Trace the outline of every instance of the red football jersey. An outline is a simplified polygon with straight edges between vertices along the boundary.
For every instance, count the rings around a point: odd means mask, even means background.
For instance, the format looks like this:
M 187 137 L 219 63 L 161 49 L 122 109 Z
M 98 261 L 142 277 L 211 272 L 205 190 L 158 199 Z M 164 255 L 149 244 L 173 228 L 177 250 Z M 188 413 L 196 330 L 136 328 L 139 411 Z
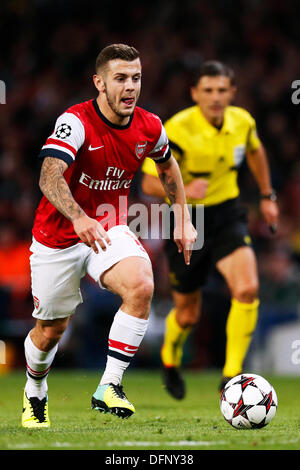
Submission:
M 166 133 L 160 119 L 155 115 L 137 106 L 127 125 L 123 126 L 116 125 L 107 120 L 100 110 L 96 100 L 90 100 L 71 107 L 57 119 L 53 133 L 46 141 L 38 157 L 43 158 L 47 156 L 59 158 L 67 162 L 69 166 L 64 175 L 74 198 L 87 215 L 102 222 L 105 229 L 118 225 L 127 223 L 127 200 L 132 179 L 146 157 L 151 157 L 157 162 L 167 161 L 171 154 Z M 33 235 L 38 242 L 53 248 L 65 248 L 78 242 L 79 238 L 73 228 L 73 224 L 65 217 L 43 196 L 37 209 L 33 229 Z

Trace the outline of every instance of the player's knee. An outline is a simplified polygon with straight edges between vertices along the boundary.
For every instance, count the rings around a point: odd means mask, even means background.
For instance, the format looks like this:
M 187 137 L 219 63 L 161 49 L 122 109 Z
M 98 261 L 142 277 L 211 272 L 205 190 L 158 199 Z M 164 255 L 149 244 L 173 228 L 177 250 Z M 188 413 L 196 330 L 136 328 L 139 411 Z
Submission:
M 177 318 L 178 322 L 182 328 L 191 327 L 195 326 L 197 323 L 199 319 L 200 314 L 200 310 L 199 305 L 195 303 L 196 304 L 189 304 L 178 309 L 177 310 Z
M 258 294 L 259 286 L 257 281 L 253 281 L 251 282 L 246 283 L 248 284 L 243 285 L 236 289 L 236 291 L 234 294 L 234 296 L 238 301 L 247 303 L 251 303 L 255 301 L 256 298 L 257 300 Z
M 198 323 L 199 315 L 198 313 L 196 314 L 193 312 L 186 311 L 182 316 L 181 323 L 181 325 L 183 328 L 192 327 L 196 325 Z
M 123 300 L 126 305 L 136 313 L 134 314 L 143 318 L 148 317 L 149 311 L 154 289 L 153 278 L 147 275 L 144 279 L 136 279 L 132 282 L 130 287 L 125 291 Z
M 139 280 L 139 282 L 135 284 L 135 285 L 133 289 L 133 296 L 134 296 L 136 300 L 140 300 L 144 303 L 150 303 L 152 299 L 154 288 L 154 286 L 153 279 L 149 276 L 143 279 Z
M 176 316 L 178 323 L 182 328 L 191 327 L 195 326 L 199 319 L 201 311 L 201 296 L 199 291 L 191 294 L 183 294 L 173 293 L 174 300 L 176 312 Z
M 40 326 L 40 330 L 46 343 L 53 346 L 59 342 L 67 326 L 68 321 L 54 320 L 53 321 L 41 322 L 39 326 Z

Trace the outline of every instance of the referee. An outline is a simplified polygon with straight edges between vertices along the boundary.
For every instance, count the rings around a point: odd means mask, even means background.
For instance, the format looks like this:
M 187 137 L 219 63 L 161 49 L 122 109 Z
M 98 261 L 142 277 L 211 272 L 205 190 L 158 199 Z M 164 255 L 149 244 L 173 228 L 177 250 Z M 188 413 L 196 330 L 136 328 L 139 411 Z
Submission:
M 231 294 L 231 305 L 226 326 L 226 357 L 219 389 L 221 390 L 229 379 L 242 372 L 243 363 L 257 322 L 259 302 L 258 293 L 259 285 L 256 260 L 247 228 L 247 214 L 239 203 L 238 170 L 245 157 L 260 190 L 260 209 L 266 222 L 273 231 L 277 226 L 279 212 L 274 191 L 271 184 L 269 167 L 264 148 L 256 132 L 256 124 L 254 118 L 245 109 L 230 105 L 236 92 L 234 73 L 229 67 L 217 61 L 210 61 L 202 63 L 191 91 L 191 96 L 195 105 L 179 112 L 169 119 L 165 124 L 172 151 L 180 167 L 185 187 L 187 203 L 192 205 L 194 225 L 198 203 L 204 205 L 204 247 L 193 252 L 189 266 L 185 265 L 172 239 L 166 241 L 165 248 L 168 261 L 174 307 L 166 317 L 164 341 L 161 351 L 165 387 L 174 398 L 181 399 L 185 396 L 185 385 L 180 369 L 184 344 L 191 330 L 198 321 L 201 309 L 201 289 L 205 283 L 210 269 L 213 263 L 226 281 Z M 143 166 L 142 189 L 146 194 L 157 197 L 165 197 L 165 193 L 156 172 L 154 163 L 147 157 Z

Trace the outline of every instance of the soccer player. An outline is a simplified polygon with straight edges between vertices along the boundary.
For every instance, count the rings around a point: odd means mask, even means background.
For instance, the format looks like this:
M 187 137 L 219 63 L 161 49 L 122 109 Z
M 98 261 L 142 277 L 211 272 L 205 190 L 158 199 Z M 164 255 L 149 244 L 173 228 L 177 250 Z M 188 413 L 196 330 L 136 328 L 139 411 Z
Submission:
M 164 187 L 175 208 L 177 223 L 174 232 L 174 238 L 187 263 L 189 263 L 196 232 L 191 222 L 187 208 L 183 183 L 178 165 L 170 150 L 165 130 L 157 116 L 136 106 L 141 86 L 141 64 L 138 51 L 132 47 L 120 44 L 113 44 L 103 49 L 97 57 L 94 84 L 99 93 L 97 98 L 72 106 L 58 117 L 52 134 L 46 141 L 39 155 L 43 160 L 40 177 L 40 187 L 43 194 L 34 221 L 30 260 L 32 276 L 32 291 L 35 307 L 33 313 L 37 323 L 25 339 L 25 355 L 27 363 L 27 380 L 24 392 L 24 402 L 22 426 L 32 428 L 41 428 L 50 426 L 48 411 L 47 377 L 60 340 L 77 305 L 81 303 L 80 280 L 87 272 L 102 287 L 120 295 L 123 303 L 114 317 L 109 334 L 107 364 L 98 387 L 92 397 L 92 408 L 104 412 L 109 412 L 122 418 L 131 416 L 135 411 L 134 406 L 128 401 L 121 384 L 123 374 L 138 349 L 146 331 L 153 289 L 153 274 L 148 254 L 127 225 L 127 199 L 132 178 L 147 155 L 154 161 Z
M 204 247 L 200 250 L 195 250 L 189 266 L 183 264 L 172 240 L 166 240 L 165 249 L 169 264 L 171 285 L 174 307 L 167 316 L 165 324 L 165 334 L 161 354 L 165 386 L 169 393 L 178 400 L 185 396 L 185 384 L 180 369 L 184 344 L 192 328 L 197 323 L 201 308 L 201 288 L 205 284 L 212 262 L 224 278 L 230 290 L 231 296 L 231 304 L 226 327 L 226 358 L 220 388 L 232 377 L 240 373 L 257 320 L 259 303 L 258 292 L 259 287 L 256 260 L 247 229 L 246 215 L 238 200 L 239 190 L 237 182 L 238 170 L 245 156 L 260 191 L 260 208 L 266 222 L 274 229 L 278 221 L 278 210 L 275 193 L 272 188 L 265 150 L 256 132 L 256 124 L 254 118 L 244 109 L 230 105 L 236 90 L 233 71 L 222 63 L 215 61 L 209 61 L 202 64 L 191 90 L 191 95 L 195 105 L 179 112 L 169 119 L 165 125 L 171 148 L 181 170 L 188 204 L 192 205 L 192 221 L 196 218 L 197 204 L 204 204 Z M 142 188 L 146 194 L 159 197 L 165 197 L 164 189 L 157 177 L 156 170 L 150 159 L 146 159 L 143 166 Z

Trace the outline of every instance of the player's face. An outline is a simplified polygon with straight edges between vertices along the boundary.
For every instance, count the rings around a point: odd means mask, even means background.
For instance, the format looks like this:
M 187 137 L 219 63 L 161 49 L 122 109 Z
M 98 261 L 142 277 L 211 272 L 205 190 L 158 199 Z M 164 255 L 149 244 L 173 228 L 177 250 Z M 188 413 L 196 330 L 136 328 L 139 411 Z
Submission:
M 223 122 L 224 112 L 225 108 L 231 103 L 236 89 L 231 85 L 230 78 L 225 76 L 203 76 L 198 82 L 196 86 L 191 89 L 191 94 L 193 99 L 199 106 L 206 119 L 214 125 L 218 125 Z
M 107 118 L 113 122 L 121 124 L 126 122 L 133 112 L 140 94 L 141 84 L 141 64 L 138 58 L 133 61 L 128 62 L 120 59 L 112 60 L 108 63 L 107 67 L 101 78 L 101 85 L 99 98 L 101 105 L 105 108 L 101 111 L 107 114 Z

